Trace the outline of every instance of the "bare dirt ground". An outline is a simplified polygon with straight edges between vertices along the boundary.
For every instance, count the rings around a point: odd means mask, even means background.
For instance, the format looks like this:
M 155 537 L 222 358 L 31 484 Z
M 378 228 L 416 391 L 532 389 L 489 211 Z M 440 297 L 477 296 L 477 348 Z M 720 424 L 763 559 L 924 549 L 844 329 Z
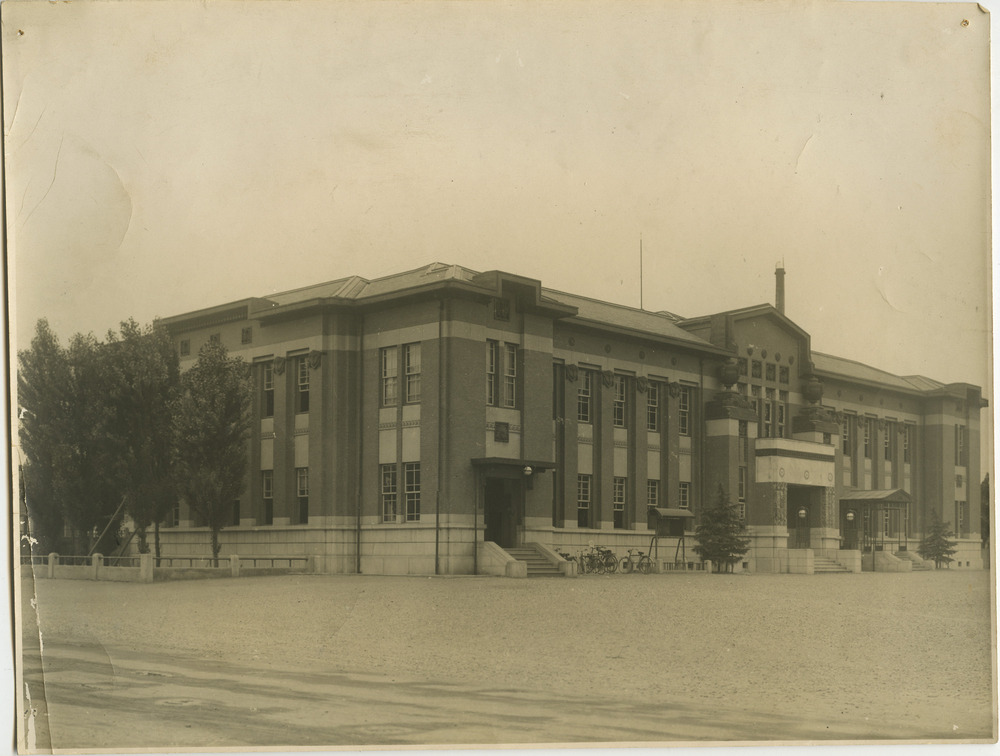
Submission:
M 991 739 L 996 715 L 991 668 L 990 579 L 988 572 L 937 571 L 928 573 L 795 576 L 588 576 L 572 579 L 439 578 L 340 576 L 296 576 L 139 584 L 23 579 L 25 676 L 37 715 L 31 722 L 36 748 L 182 748 L 528 743 Z M 28 599 L 37 596 L 37 623 Z

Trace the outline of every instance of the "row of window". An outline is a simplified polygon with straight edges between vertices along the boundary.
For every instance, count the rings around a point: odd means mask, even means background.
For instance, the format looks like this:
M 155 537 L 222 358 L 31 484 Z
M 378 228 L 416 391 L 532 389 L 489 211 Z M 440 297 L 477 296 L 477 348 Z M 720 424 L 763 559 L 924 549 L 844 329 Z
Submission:
M 293 404 L 296 413 L 305 413 L 309 411 L 310 401 L 310 370 L 306 355 L 292 358 L 292 368 L 295 378 Z M 273 364 L 269 361 L 262 363 L 261 390 L 261 416 L 266 418 L 274 416 L 274 373 Z
M 750 372 L 749 378 L 785 384 L 790 384 L 790 371 L 788 366 L 781 366 L 771 363 L 764 363 L 760 360 L 753 360 L 749 362 Z M 738 364 L 739 376 L 744 378 L 748 377 L 748 362 L 747 358 L 738 358 Z
M 589 370 L 581 370 L 578 378 L 577 399 L 577 421 L 586 424 L 593 423 L 594 385 L 597 371 Z M 616 374 L 613 380 L 612 421 L 614 427 L 628 428 L 630 394 L 627 390 L 628 377 Z M 646 387 L 646 417 L 645 424 L 648 431 L 656 432 L 660 431 L 662 384 L 651 380 Z M 681 386 L 678 398 L 678 431 L 680 435 L 687 436 L 691 435 L 692 389 L 687 386 Z
M 402 396 L 400 396 L 399 365 L 399 355 L 400 347 L 395 346 L 382 348 L 380 354 L 381 395 L 382 406 L 395 406 L 401 401 L 406 404 L 419 403 L 421 399 L 421 343 L 413 343 L 402 345 L 403 371 L 404 380 Z
M 595 527 L 592 511 L 593 495 L 593 476 L 589 474 L 577 474 L 577 523 L 579 528 L 588 528 Z M 625 506 L 627 499 L 628 481 L 626 477 L 615 476 L 613 480 L 612 495 L 613 526 L 619 529 L 628 527 L 625 516 Z M 647 484 L 647 507 L 658 507 L 661 503 L 661 488 L 659 479 L 648 479 Z M 690 509 L 690 482 L 680 482 L 678 505 L 685 509 Z
M 297 524 L 307 524 L 309 520 L 309 468 L 295 468 L 296 484 L 297 518 Z M 267 525 L 273 524 L 274 501 L 273 470 L 263 470 L 261 474 L 261 486 L 263 507 L 262 524 Z
M 846 416 L 841 420 L 841 443 L 843 454 L 850 456 L 854 453 L 854 437 L 853 428 L 855 423 L 860 423 L 862 431 L 862 451 L 865 459 L 872 459 L 877 436 L 876 425 L 877 419 L 869 416 L 860 417 Z M 897 439 L 897 423 L 887 420 L 887 426 L 883 439 L 883 458 L 888 461 L 892 461 L 896 457 Z M 904 424 L 902 436 L 903 463 L 911 463 L 914 428 L 911 424 Z
M 380 468 L 380 492 L 381 518 L 383 522 L 398 522 L 398 466 L 394 464 L 382 464 Z M 409 522 L 416 522 L 420 520 L 420 496 L 421 492 L 420 463 L 416 462 L 403 463 L 404 493 L 404 521 Z

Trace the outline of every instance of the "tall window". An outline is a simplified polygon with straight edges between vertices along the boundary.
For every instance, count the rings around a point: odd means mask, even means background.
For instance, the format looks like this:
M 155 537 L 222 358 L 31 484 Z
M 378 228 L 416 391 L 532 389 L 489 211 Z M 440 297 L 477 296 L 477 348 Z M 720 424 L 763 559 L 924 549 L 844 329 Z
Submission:
M 497 406 L 499 402 L 499 381 L 500 359 L 499 342 L 491 340 L 487 340 L 486 389 L 486 403 L 490 406 Z
M 578 421 L 582 423 L 592 423 L 592 390 L 593 372 L 589 370 L 581 370 L 579 376 L 579 384 L 577 392 L 578 406 Z
M 648 385 L 646 394 L 647 400 L 647 411 L 646 415 L 647 423 L 647 430 L 655 432 L 659 430 L 659 402 L 660 392 L 658 383 L 650 382 Z
M 747 358 L 737 358 L 738 370 L 738 375 L 741 377 L 746 377 L 748 374 L 748 363 Z
M 903 433 L 903 459 L 904 463 L 911 463 L 912 443 L 912 435 L 913 429 L 911 425 L 908 424 L 904 426 Z
M 678 429 L 681 436 L 691 436 L 691 388 L 687 386 L 681 386 L 678 404 Z
M 419 343 L 403 345 L 406 378 L 405 399 L 406 403 L 418 403 L 421 398 L 421 347 Z
M 299 524 L 307 524 L 309 519 L 309 472 L 308 468 L 296 468 L 296 480 L 298 511 L 298 520 Z
M 847 416 L 843 416 L 841 423 L 841 429 L 842 451 L 844 455 L 851 456 L 853 448 L 851 430 L 851 419 Z
M 652 507 L 658 507 L 660 504 L 660 480 L 650 479 L 647 482 L 647 506 Z
M 241 511 L 239 499 L 234 499 L 233 503 L 231 525 L 234 527 L 238 527 L 240 524 Z
M 765 367 L 765 372 L 766 380 L 772 382 L 776 380 L 776 365 L 772 363 L 768 363 Z
M 775 418 L 776 422 L 775 431 L 775 437 L 784 439 L 786 426 L 787 406 L 789 396 L 788 392 L 783 390 L 778 392 L 778 403 L 776 407 L 776 411 Z
M 180 502 L 178 501 L 172 505 L 167 523 L 167 527 L 178 527 L 180 523 Z
M 779 369 L 779 383 L 785 384 L 789 384 L 789 368 L 786 366 L 781 366 Z
M 578 474 L 577 479 L 577 505 L 578 527 L 583 528 L 590 528 L 591 490 L 592 476 L 588 474 Z
M 262 417 L 273 417 L 274 413 L 274 389 L 273 368 L 272 363 L 269 361 L 262 364 Z
M 895 434 L 896 430 L 895 423 L 891 422 L 887 422 L 886 429 L 883 441 L 883 458 L 887 461 L 892 461 L 893 457 L 893 442 L 895 438 Z
M 504 384 L 503 407 L 512 408 L 516 407 L 517 362 L 517 346 L 513 344 L 505 344 L 504 357 Z
M 242 327 L 241 338 L 241 344 L 248 344 L 252 343 L 252 335 L 253 331 L 252 326 Z
M 755 379 L 762 379 L 762 362 L 758 360 L 753 360 L 751 363 L 751 377 Z
M 625 508 L 627 485 L 627 479 L 624 477 L 614 477 L 613 482 L 613 508 L 614 528 L 620 529 L 625 528 Z
M 267 525 L 273 524 L 273 470 L 265 470 L 261 472 L 262 492 L 262 502 L 263 506 L 262 517 L 262 524 Z
M 875 418 L 866 417 L 862 419 L 864 424 L 863 433 L 863 442 L 864 458 L 871 459 L 873 455 L 874 431 Z
M 967 537 L 969 533 L 968 530 L 967 501 L 957 501 L 955 503 L 955 534 L 959 537 Z
M 296 358 L 296 377 L 295 404 L 297 413 L 305 413 L 309 411 L 309 398 L 310 380 L 309 365 L 305 355 Z
M 957 424 L 955 426 L 955 466 L 963 466 L 967 464 L 966 449 L 966 426 Z
M 395 464 L 380 465 L 381 491 L 381 510 L 383 522 L 396 522 L 397 516 L 397 469 Z
M 190 355 L 190 340 L 185 339 L 180 341 L 179 346 L 179 352 L 180 356 L 186 356 Z
M 751 403 L 754 411 L 758 417 L 758 423 L 760 422 L 761 408 L 761 386 L 754 384 L 750 386 L 751 392 Z
M 775 403 L 776 391 L 772 387 L 765 389 L 765 400 L 763 404 L 762 436 L 766 438 L 774 437 L 775 433 L 775 419 L 776 401 Z
M 381 394 L 383 406 L 393 406 L 397 404 L 398 398 L 398 350 L 395 346 L 382 348 L 380 352 L 381 374 Z
M 626 385 L 626 377 L 615 375 L 614 380 L 613 421 L 613 426 L 622 428 L 626 427 L 627 404 Z
M 679 482 L 679 507 L 685 509 L 690 509 L 690 482 Z
M 420 462 L 404 463 L 405 504 L 406 508 L 405 518 L 407 522 L 419 521 L 420 517 Z

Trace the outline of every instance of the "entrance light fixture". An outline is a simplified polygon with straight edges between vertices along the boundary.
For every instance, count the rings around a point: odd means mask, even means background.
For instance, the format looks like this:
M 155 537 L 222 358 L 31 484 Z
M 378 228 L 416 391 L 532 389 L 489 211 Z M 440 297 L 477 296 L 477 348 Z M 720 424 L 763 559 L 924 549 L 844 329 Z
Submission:
M 803 506 L 804 507 L 800 507 L 797 514 L 800 519 L 805 519 L 807 515 L 807 509 Z
M 526 465 L 523 469 L 523 473 L 525 477 L 529 477 L 532 475 L 533 471 L 531 466 Z

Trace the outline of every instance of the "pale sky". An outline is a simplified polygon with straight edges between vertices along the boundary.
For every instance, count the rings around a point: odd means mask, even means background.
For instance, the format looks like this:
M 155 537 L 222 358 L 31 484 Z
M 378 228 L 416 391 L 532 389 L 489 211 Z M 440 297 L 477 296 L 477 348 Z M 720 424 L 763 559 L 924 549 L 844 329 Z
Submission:
M 355 274 L 371 278 L 439 261 L 530 276 L 550 287 L 638 307 L 640 233 L 645 254 L 644 307 L 694 316 L 773 300 L 775 262 L 785 260 L 788 315 L 812 335 L 812 347 L 895 372 L 988 385 L 990 198 L 989 17 L 972 4 L 649 1 L 594 2 L 298 2 L 81 2 L 2 3 L 7 219 L 15 297 L 14 346 L 26 345 L 40 316 L 65 340 L 76 331 L 103 333 L 124 318 L 150 319 Z

